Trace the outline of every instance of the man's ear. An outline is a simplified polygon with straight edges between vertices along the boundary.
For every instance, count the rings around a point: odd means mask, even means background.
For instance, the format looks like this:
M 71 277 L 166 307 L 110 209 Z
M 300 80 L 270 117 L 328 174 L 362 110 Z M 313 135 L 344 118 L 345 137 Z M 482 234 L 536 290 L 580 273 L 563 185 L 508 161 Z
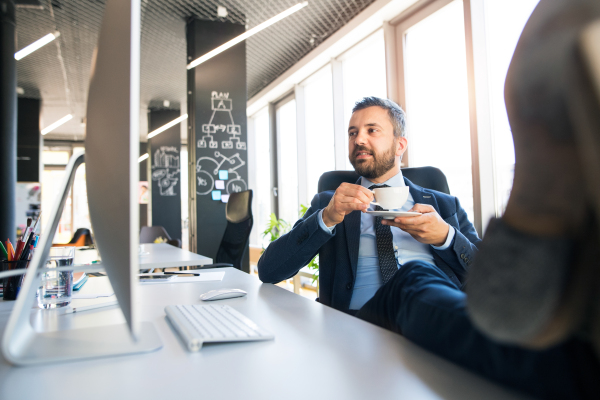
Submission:
M 396 156 L 400 156 L 401 157 L 403 155 L 407 148 L 407 140 L 405 137 L 401 137 L 396 139 Z

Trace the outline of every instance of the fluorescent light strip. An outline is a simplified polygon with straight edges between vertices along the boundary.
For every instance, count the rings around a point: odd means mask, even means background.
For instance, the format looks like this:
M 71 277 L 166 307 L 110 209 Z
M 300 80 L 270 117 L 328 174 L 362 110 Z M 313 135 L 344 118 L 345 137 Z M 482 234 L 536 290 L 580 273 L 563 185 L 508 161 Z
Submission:
M 148 139 L 149 139 L 159 134 L 177 124 L 183 121 L 188 118 L 188 114 L 185 114 L 181 116 L 172 121 L 153 131 L 148 134 Z
M 67 122 L 73 118 L 74 117 L 70 114 L 69 114 L 55 122 L 42 130 L 40 134 L 45 135 L 50 132 Z
M 307 1 L 300 3 L 262 23 L 220 46 L 191 62 L 187 67 L 188 70 L 193 68 L 208 60 L 259 32 L 273 24 L 283 19 L 308 5 Z
M 42 47 L 47 44 L 51 42 L 60 36 L 60 32 L 56 31 L 45 36 L 29 45 L 15 53 L 14 57 L 17 61 L 23 58 Z
M 139 157 L 138 161 L 139 163 L 149 158 L 149 154 L 147 153 L 143 154 L 143 155 Z

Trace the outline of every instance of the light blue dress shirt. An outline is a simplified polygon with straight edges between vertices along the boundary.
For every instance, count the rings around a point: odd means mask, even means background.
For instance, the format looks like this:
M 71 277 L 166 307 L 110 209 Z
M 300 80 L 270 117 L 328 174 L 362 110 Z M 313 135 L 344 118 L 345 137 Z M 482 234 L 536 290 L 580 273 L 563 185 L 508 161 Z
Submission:
M 350 305 L 350 310 L 358 310 L 368 301 L 383 284 L 381 271 L 378 262 L 375 228 L 375 218 L 372 214 L 361 213 L 361 228 L 358 259 L 355 283 Z M 434 264 L 431 247 L 440 250 L 446 250 L 450 245 L 455 235 L 455 229 L 451 225 L 446 241 L 442 246 L 438 247 L 420 243 L 409 234 L 396 227 L 391 227 L 394 250 L 398 268 L 410 261 L 419 260 Z M 406 186 L 401 171 L 398 174 L 383 183 L 391 187 Z M 410 192 L 407 201 L 399 211 L 408 211 L 416 204 Z M 328 227 L 323 223 L 322 209 L 319 213 L 319 223 L 322 229 L 332 232 L 336 226 Z M 361 185 L 368 188 L 375 184 L 362 176 Z M 374 211 L 375 206 L 371 205 L 367 210 Z

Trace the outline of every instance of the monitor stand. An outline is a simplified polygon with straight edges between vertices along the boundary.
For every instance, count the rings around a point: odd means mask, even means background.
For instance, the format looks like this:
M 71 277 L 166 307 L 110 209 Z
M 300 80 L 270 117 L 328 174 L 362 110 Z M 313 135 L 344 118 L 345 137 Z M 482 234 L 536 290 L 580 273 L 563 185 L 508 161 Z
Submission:
M 2 338 L 2 352 L 5 359 L 15 365 L 32 365 L 140 353 L 155 351 L 162 347 L 162 343 L 154 325 L 149 322 L 140 323 L 137 337 L 133 337 L 127 323 L 81 329 L 63 330 L 48 332 L 36 332 L 30 322 L 32 306 L 36 300 L 36 292 L 41 283 L 41 269 L 43 269 L 52 243 L 53 235 L 42 235 L 26 274 L 24 281 Z M 84 162 L 84 154 L 72 156 L 67 167 L 59 201 L 53 206 L 47 232 L 56 232 L 61 215 L 78 167 Z

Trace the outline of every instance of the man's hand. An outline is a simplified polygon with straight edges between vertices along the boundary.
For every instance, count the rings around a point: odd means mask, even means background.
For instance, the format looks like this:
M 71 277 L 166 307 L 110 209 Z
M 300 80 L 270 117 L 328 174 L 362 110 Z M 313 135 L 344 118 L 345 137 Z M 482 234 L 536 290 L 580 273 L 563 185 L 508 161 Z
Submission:
M 373 201 L 373 194 L 369 190 L 362 186 L 348 183 L 342 183 L 338 188 L 327 207 L 323 211 L 322 217 L 325 225 L 329 227 L 341 223 L 346 215 L 353 211 L 358 210 L 365 212 L 368 208 L 371 201 Z
M 408 211 L 413 212 L 419 212 L 423 215 L 415 217 L 397 217 L 393 220 L 382 220 L 382 225 L 388 225 L 397 227 L 408 233 L 419 242 L 436 246 L 440 246 L 444 244 L 447 238 L 449 230 L 449 226 L 439 215 L 431 205 L 417 204 Z

